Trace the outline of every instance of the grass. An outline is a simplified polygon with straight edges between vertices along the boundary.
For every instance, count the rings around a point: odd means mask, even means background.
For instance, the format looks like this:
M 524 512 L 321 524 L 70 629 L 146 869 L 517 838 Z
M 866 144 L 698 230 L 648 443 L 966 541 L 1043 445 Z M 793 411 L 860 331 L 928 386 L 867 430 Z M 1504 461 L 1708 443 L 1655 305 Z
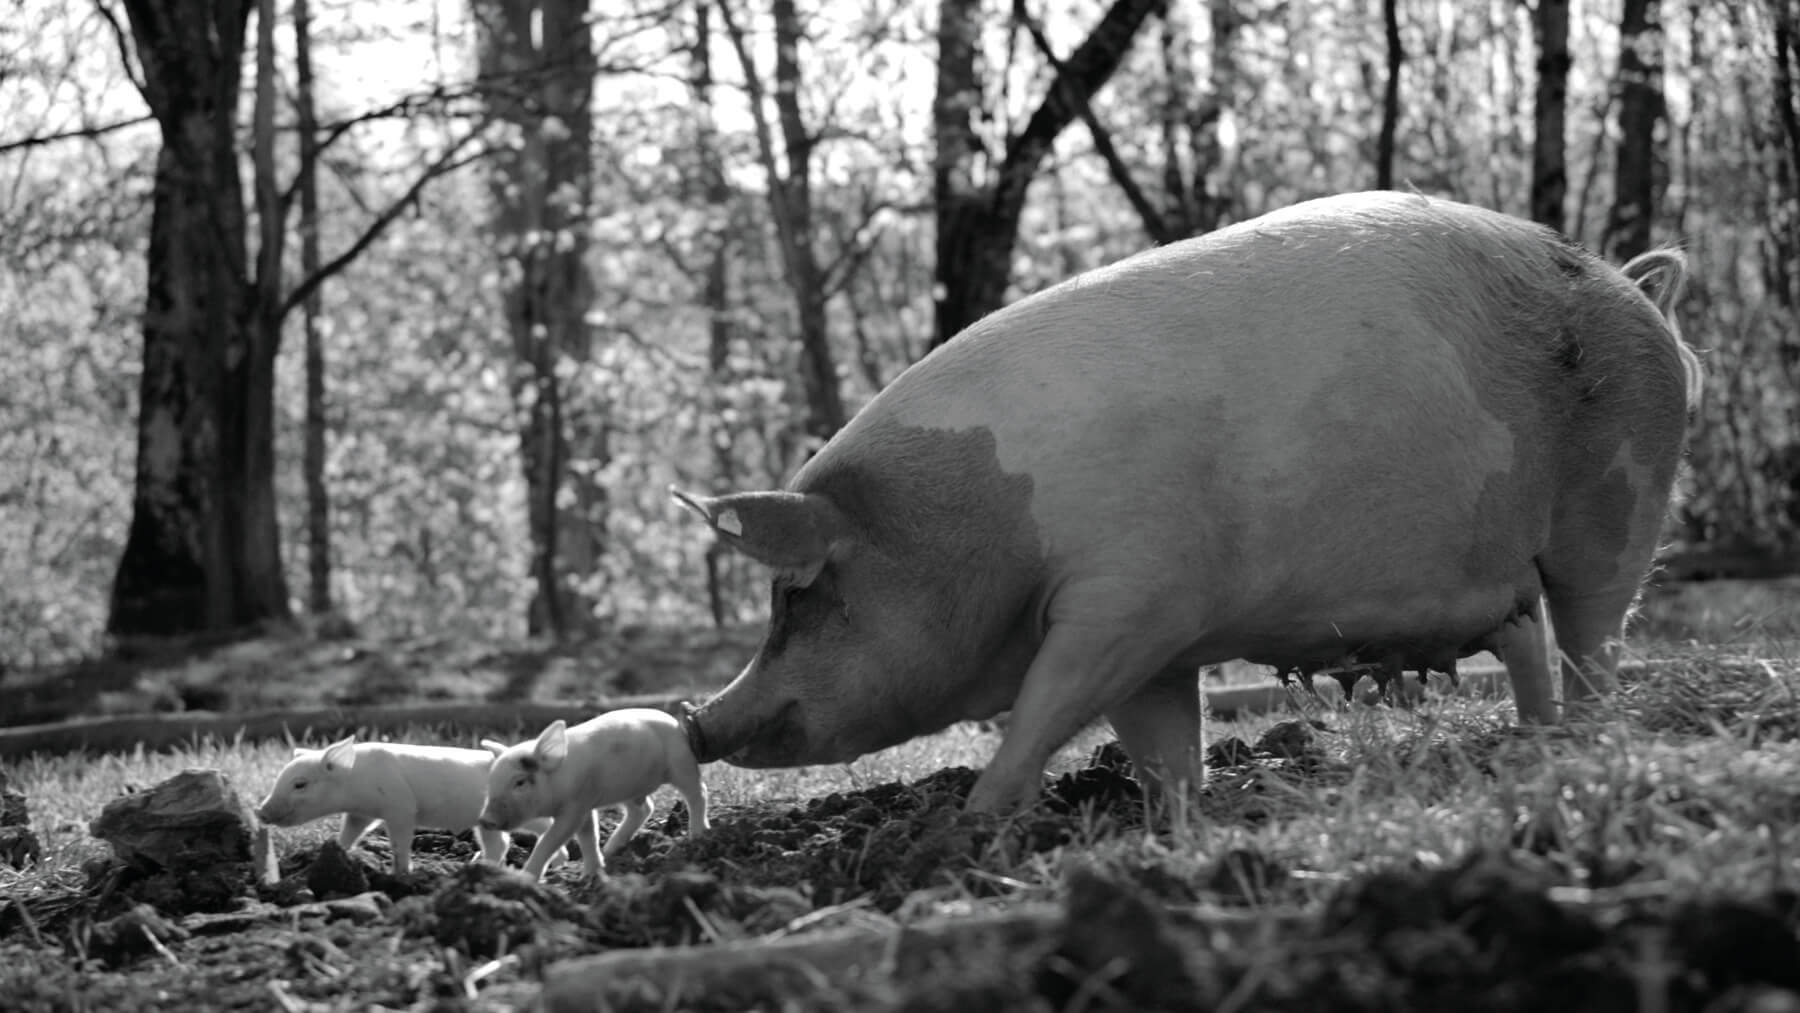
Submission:
M 1302 771 L 1281 764 L 1215 771 L 1206 798 L 1168 833 L 1123 832 L 1094 822 L 1064 849 L 1016 860 L 1000 854 L 982 856 L 960 881 L 970 895 L 1056 896 L 1069 863 L 1153 861 L 1177 879 L 1196 884 L 1212 873 L 1215 857 L 1237 850 L 1256 852 L 1292 872 L 1274 902 L 1307 905 L 1357 873 L 1400 863 L 1434 868 L 1486 847 L 1526 849 L 1561 867 L 1567 881 L 1597 890 L 1688 891 L 1703 887 L 1761 891 L 1800 880 L 1800 581 L 1652 590 L 1636 626 L 1654 637 L 1639 653 L 1660 659 L 1590 721 L 1538 732 L 1516 729 L 1509 699 L 1436 698 L 1414 711 L 1359 707 L 1314 713 L 1325 721 L 1323 766 Z M 24 872 L 0 866 L 0 896 L 28 898 L 77 886 L 83 863 L 106 852 L 86 829 L 108 800 L 193 766 L 221 769 L 251 804 L 259 800 L 291 753 L 288 744 L 207 742 L 175 752 L 43 758 L 0 764 L 16 791 L 24 792 L 45 855 Z M 964 724 L 843 765 L 782 771 L 749 771 L 716 764 L 705 771 L 716 812 L 767 802 L 800 800 L 895 781 L 910 782 L 949 766 L 981 767 L 998 745 L 1000 733 Z M 1078 767 L 1109 734 L 1103 725 L 1083 732 L 1054 758 L 1052 774 Z M 274 832 L 281 852 L 309 847 L 335 834 L 336 818 Z M 1209 741 L 1234 735 L 1248 741 L 1292 713 L 1210 725 Z M 408 741 L 446 741 L 433 729 L 418 729 Z M 677 796 L 666 788 L 656 798 L 664 812 Z
M 1543 854 L 1579 886 L 1683 893 L 1703 887 L 1762 890 L 1800 882 L 1800 665 L 1776 644 L 1757 651 L 1701 650 L 1636 680 L 1596 719 L 1559 729 L 1528 731 L 1514 727 L 1510 701 L 1456 697 L 1438 698 L 1413 711 L 1361 707 L 1323 713 L 1326 764 L 1310 771 L 1264 766 L 1216 772 L 1206 799 L 1167 835 L 1089 827 L 1071 846 L 1009 866 L 978 862 L 979 892 L 991 896 L 996 880 L 1020 896 L 1054 895 L 1068 862 L 1154 859 L 1178 879 L 1200 882 L 1215 857 L 1234 850 L 1254 851 L 1297 873 L 1277 900 L 1304 905 L 1352 875 L 1396 863 L 1437 866 L 1484 847 L 1516 847 Z M 129 786 L 148 786 L 188 766 L 221 769 L 252 803 L 261 797 L 291 753 L 285 744 L 206 743 L 175 753 L 34 759 L 5 768 L 16 790 L 26 793 L 45 852 L 41 865 L 23 872 L 0 868 L 0 894 L 27 896 L 79 882 L 81 863 L 104 853 L 85 828 L 103 805 Z M 998 733 L 965 724 L 844 765 L 784 771 L 748 771 L 717 764 L 706 777 L 717 810 L 917 779 L 947 766 L 984 764 L 1000 740 Z M 1085 731 L 1056 757 L 1052 773 L 1081 766 L 1094 746 L 1110 737 L 1102 726 Z M 335 833 L 335 818 L 276 833 L 281 851 L 313 845 Z M 1253 739 L 1283 714 L 1240 722 L 1213 722 L 1208 736 Z M 665 788 L 657 802 L 664 810 L 676 797 Z M 414 740 L 437 739 L 425 729 Z

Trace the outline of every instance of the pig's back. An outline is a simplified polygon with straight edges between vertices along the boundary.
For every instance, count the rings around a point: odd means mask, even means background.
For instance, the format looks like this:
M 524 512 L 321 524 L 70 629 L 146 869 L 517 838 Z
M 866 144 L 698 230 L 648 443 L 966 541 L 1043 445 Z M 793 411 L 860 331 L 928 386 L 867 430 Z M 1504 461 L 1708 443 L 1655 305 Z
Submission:
M 1030 478 L 1030 523 L 1053 573 L 1110 566 L 1125 553 L 1230 576 L 1240 599 L 1289 595 L 1296 580 L 1391 579 L 1393 593 L 1469 581 L 1471 525 L 1479 519 L 1488 541 L 1528 555 L 1546 526 L 1559 469 L 1602 468 L 1632 430 L 1677 452 L 1685 411 L 1684 368 L 1655 308 L 1621 276 L 1533 225 L 1415 196 L 1356 195 L 1307 204 L 1091 272 L 996 312 L 920 362 L 881 393 L 797 479 L 798 487 L 848 466 L 926 476 L 985 470 Z M 1609 429 L 1589 461 L 1555 461 L 1570 446 L 1572 425 Z M 1607 382 L 1586 416 L 1567 410 L 1578 385 Z M 936 441 L 921 433 L 984 433 L 980 439 Z M 1497 586 L 1519 578 L 1512 571 L 1473 575 Z M 1407 560 L 1392 564 L 1396 532 L 1406 533 Z M 1603 418 L 1611 405 L 1644 418 Z
M 487 775 L 494 756 L 485 750 L 403 744 L 380 744 L 379 752 L 407 786 L 415 801 L 417 818 L 419 826 L 456 831 L 473 827 L 478 819 L 486 788 Z

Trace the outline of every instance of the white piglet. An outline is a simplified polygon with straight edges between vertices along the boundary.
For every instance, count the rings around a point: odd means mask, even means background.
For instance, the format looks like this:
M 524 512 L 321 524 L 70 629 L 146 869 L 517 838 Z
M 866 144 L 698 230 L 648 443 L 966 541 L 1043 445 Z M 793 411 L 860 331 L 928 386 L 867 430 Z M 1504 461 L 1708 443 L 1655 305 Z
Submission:
M 379 742 L 357 743 L 353 735 L 322 749 L 298 748 L 257 810 L 260 819 L 274 826 L 293 827 L 336 813 L 345 814 L 337 842 L 347 850 L 377 822 L 384 822 L 391 842 L 394 874 L 409 873 L 413 835 L 418 828 L 458 831 L 475 827 L 482 860 L 503 865 L 509 840 L 503 831 L 477 825 L 492 757 L 487 750 Z M 541 834 L 550 821 L 539 820 L 516 825 Z
M 580 843 L 586 877 L 603 875 L 606 858 L 617 854 L 653 812 L 652 791 L 665 784 L 673 784 L 687 800 L 690 836 L 708 828 L 706 793 L 687 737 L 672 714 L 646 707 L 614 710 L 569 728 L 561 719 L 547 726 L 536 739 L 510 746 L 488 739 L 481 744 L 495 756 L 488 778 L 487 796 L 480 815 L 480 826 L 496 831 L 516 827 L 533 818 L 554 818 L 525 863 L 524 872 L 534 879 L 540 878 L 549 858 L 574 837 Z M 597 808 L 623 806 L 623 818 L 602 849 L 598 847 Z

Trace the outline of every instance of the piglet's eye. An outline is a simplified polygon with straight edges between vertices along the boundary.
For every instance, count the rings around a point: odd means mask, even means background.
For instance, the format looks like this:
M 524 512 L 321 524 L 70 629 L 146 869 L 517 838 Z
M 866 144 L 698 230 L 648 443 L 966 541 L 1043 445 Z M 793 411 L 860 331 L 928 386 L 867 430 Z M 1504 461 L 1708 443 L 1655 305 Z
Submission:
M 308 786 L 308 782 L 305 780 L 297 780 L 293 786 L 295 790 L 303 790 Z
M 530 783 L 530 777 L 527 775 L 521 775 L 515 779 L 515 787 L 523 787 Z

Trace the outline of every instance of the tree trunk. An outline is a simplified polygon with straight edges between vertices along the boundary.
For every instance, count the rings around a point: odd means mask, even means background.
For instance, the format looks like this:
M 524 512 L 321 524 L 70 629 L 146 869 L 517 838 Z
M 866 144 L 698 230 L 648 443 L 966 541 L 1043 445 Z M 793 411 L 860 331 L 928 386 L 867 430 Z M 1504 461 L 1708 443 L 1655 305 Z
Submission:
M 980 147 L 966 119 L 979 95 L 975 83 L 974 46 L 981 7 L 973 0 L 944 0 L 940 3 L 938 95 L 934 105 L 938 151 L 935 156 L 934 189 L 937 208 L 936 323 L 933 348 L 1002 304 L 1010 278 L 1010 262 L 1027 191 L 1055 140 L 1114 73 L 1146 18 L 1164 8 L 1164 0 L 1115 0 L 1096 27 L 1064 64 L 1022 132 L 1008 139 L 1003 157 L 992 182 L 980 181 L 973 164 Z
M 707 262 L 702 298 L 708 320 L 708 372 L 712 405 L 709 441 L 713 454 L 714 487 L 723 491 L 735 488 L 734 427 L 730 418 L 732 377 L 730 355 L 733 332 L 730 302 L 730 230 L 721 228 L 714 231 L 714 245 Z M 724 171 L 714 118 L 710 15 L 712 0 L 697 0 L 692 89 L 699 114 L 697 141 L 702 198 L 717 222 L 725 222 L 730 214 L 731 189 Z M 715 627 L 725 627 L 736 555 L 715 538 L 706 553 L 708 600 Z
M 1655 183 L 1658 173 L 1659 152 L 1655 140 L 1655 125 L 1663 113 L 1662 77 L 1663 69 L 1663 35 L 1657 0 L 1625 0 L 1621 22 L 1619 141 L 1615 171 L 1614 200 L 1601 241 L 1602 250 L 1616 261 L 1624 262 L 1650 248 L 1655 201 Z
M 521 462 L 527 485 L 533 595 L 528 614 L 529 632 L 563 637 L 592 621 L 592 600 L 575 586 L 593 575 L 600 554 L 606 501 L 596 475 L 606 459 L 606 428 L 602 411 L 569 410 L 572 402 L 588 408 L 592 399 L 568 396 L 581 371 L 569 367 L 588 360 L 587 314 L 593 297 L 584 264 L 592 187 L 591 91 L 595 68 L 586 0 L 488 0 L 478 5 L 482 84 L 491 112 L 517 130 L 516 143 L 497 152 L 490 181 L 496 232 L 503 261 L 503 309 L 517 360 L 511 386 L 520 427 Z
M 303 301 L 305 413 L 304 417 L 303 462 L 308 553 L 308 611 L 318 616 L 332 611 L 329 500 L 325 477 L 326 430 L 323 340 L 319 330 L 320 288 L 316 285 Z M 317 190 L 317 126 L 313 103 L 309 0 L 293 0 L 296 75 L 297 79 L 295 100 L 299 145 L 298 178 L 300 251 L 302 275 L 308 278 L 319 273 Z
M 1400 76 L 1404 60 L 1404 51 L 1400 35 L 1396 0 L 1383 0 L 1383 13 L 1386 43 L 1387 75 L 1383 103 L 1383 115 L 1378 139 L 1376 188 L 1386 190 L 1393 188 L 1396 133 L 1400 110 Z
M 802 370 L 808 405 L 807 431 L 819 444 L 830 438 L 846 421 L 834 356 L 828 341 L 823 275 L 812 243 L 811 160 L 813 141 L 802 119 L 797 102 L 801 88 L 798 51 L 802 35 L 794 0 L 772 0 L 776 45 L 774 102 L 777 108 L 787 162 L 785 207 L 788 217 L 789 256 L 787 271 L 798 304 Z
M 814 226 L 810 184 L 813 136 L 806 128 L 798 105 L 801 81 L 799 50 L 802 33 L 794 0 L 771 0 L 775 37 L 774 101 L 782 136 L 785 170 L 777 166 L 773 133 L 764 111 L 765 88 L 729 0 L 716 0 L 728 37 L 742 68 L 757 137 L 759 158 L 767 178 L 768 198 L 780 246 L 785 280 L 795 300 L 801 349 L 800 368 L 806 403 L 806 434 L 815 446 L 830 438 L 847 421 L 834 359 L 828 338 L 823 274 L 813 244 Z
M 227 631 L 290 616 L 273 489 L 273 390 L 276 336 L 256 324 L 245 240 L 246 224 L 236 145 L 236 114 L 248 17 L 254 5 L 250 0 L 127 0 L 125 5 L 144 78 L 143 93 L 163 139 L 154 175 L 132 523 L 113 584 L 108 629 L 117 638 Z
M 1163 13 L 1159 40 L 1160 66 L 1167 87 L 1158 121 L 1163 159 L 1162 187 L 1166 196 L 1165 229 L 1174 237 L 1199 235 L 1216 229 L 1224 208 L 1223 198 L 1213 192 L 1212 173 L 1223 167 L 1223 151 L 1217 131 L 1222 114 L 1232 106 L 1232 38 L 1237 20 L 1228 0 L 1213 0 L 1212 76 L 1210 97 L 1199 97 L 1194 74 L 1193 37 L 1182 7 L 1171 3 Z
M 1775 117 L 1780 132 L 1781 152 L 1774 160 L 1770 231 L 1774 246 L 1770 286 L 1783 307 L 1791 309 L 1800 305 L 1800 99 L 1796 85 L 1797 67 L 1800 63 L 1800 5 L 1793 0 L 1775 0 L 1774 45 L 1774 83 Z
M 1533 16 L 1533 34 L 1537 49 L 1533 158 L 1530 200 L 1532 219 L 1559 231 L 1564 229 L 1567 180 L 1565 145 L 1566 130 L 1567 78 L 1572 62 L 1569 50 L 1569 0 L 1538 0 Z

